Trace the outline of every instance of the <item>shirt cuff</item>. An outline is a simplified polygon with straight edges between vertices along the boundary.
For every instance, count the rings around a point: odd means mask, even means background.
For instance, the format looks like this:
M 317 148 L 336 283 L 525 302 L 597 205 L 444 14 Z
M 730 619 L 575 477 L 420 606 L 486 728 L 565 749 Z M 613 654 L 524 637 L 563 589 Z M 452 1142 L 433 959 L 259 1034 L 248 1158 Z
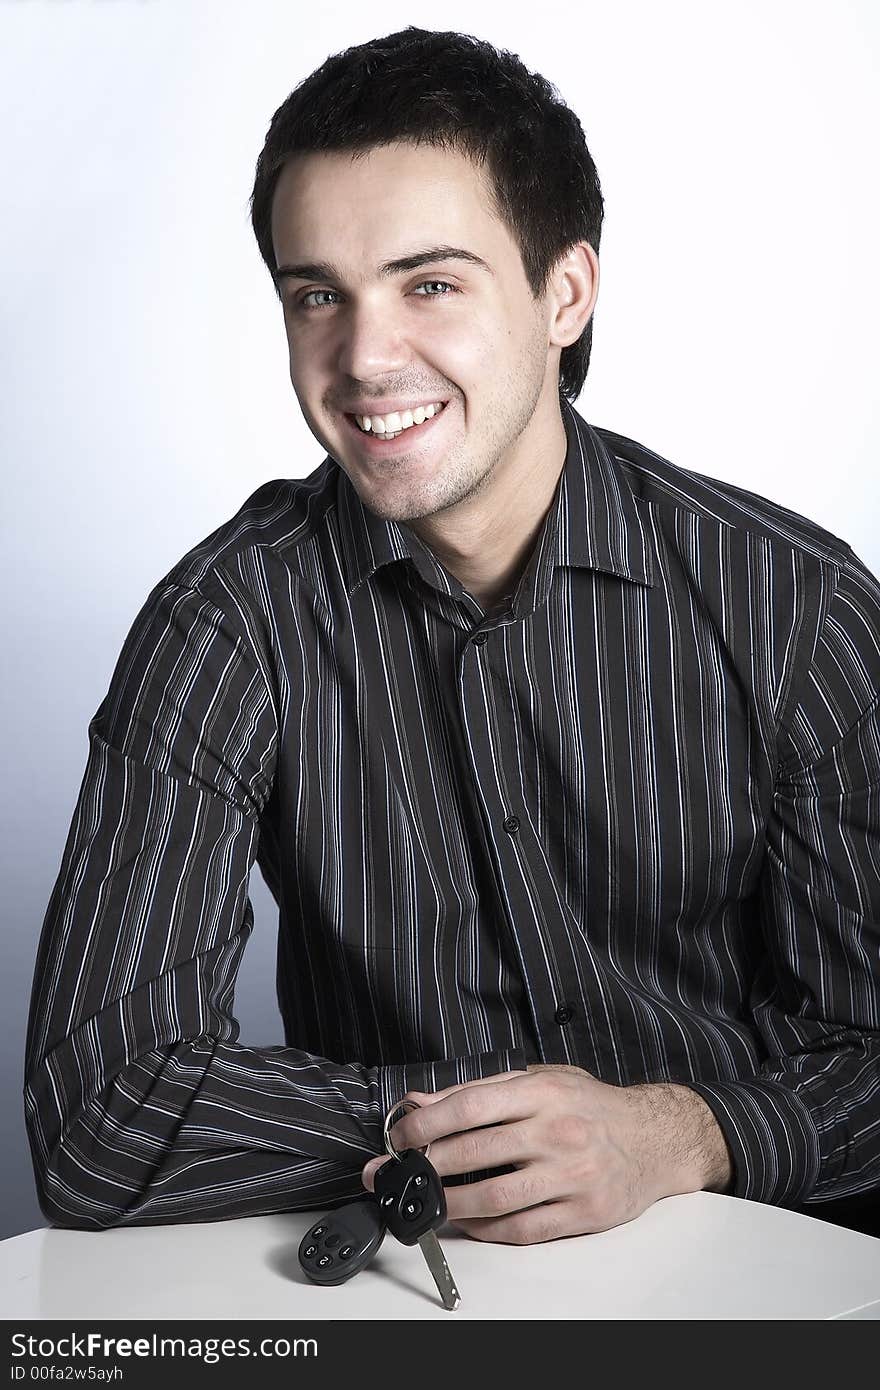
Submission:
M 779 1084 L 759 1079 L 751 1079 L 735 1082 L 687 1083 L 709 1106 L 728 1143 L 735 1173 L 730 1195 L 774 1205 L 787 1205 L 805 1200 L 818 1181 L 821 1160 L 819 1136 L 808 1108 L 793 1092 Z
M 391 1107 L 401 1101 L 409 1090 L 428 1092 L 442 1090 L 454 1085 L 515 1070 L 526 1070 L 525 1052 L 522 1048 L 512 1047 L 433 1062 L 389 1065 L 378 1068 L 381 1113 L 377 1153 L 384 1151 L 382 1124 Z

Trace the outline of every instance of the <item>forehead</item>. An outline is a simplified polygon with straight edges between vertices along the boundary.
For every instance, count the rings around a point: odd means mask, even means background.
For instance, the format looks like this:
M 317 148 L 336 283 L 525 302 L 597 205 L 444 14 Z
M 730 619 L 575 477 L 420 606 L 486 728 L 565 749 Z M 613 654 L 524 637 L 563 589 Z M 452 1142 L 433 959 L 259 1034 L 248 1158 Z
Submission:
M 277 184 L 272 207 L 272 235 L 277 264 L 303 259 L 345 261 L 362 267 L 422 245 L 461 245 L 490 261 L 517 251 L 512 237 L 495 212 L 488 174 L 461 152 L 399 141 L 355 155 L 350 152 L 315 152 L 294 157 L 283 169 Z

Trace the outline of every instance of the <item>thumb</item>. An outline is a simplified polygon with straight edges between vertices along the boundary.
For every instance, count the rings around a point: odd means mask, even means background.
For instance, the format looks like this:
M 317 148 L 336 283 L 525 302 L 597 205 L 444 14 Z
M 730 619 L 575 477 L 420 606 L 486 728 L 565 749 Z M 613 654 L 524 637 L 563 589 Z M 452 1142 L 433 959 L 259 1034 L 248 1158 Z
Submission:
M 361 1174 L 362 1183 L 367 1191 L 374 1192 L 374 1179 L 376 1171 L 386 1163 L 391 1161 L 390 1155 L 384 1155 L 372 1158 L 365 1164 Z

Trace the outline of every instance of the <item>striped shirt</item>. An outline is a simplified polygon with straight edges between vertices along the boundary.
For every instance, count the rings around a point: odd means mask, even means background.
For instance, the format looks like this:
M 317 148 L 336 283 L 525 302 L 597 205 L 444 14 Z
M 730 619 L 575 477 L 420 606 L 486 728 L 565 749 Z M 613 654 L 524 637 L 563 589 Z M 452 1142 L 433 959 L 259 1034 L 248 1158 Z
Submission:
M 25 1112 L 41 1207 L 52 1222 L 79 1227 L 208 1220 L 324 1206 L 361 1195 L 360 1167 L 381 1148 L 382 1115 L 410 1088 L 430 1090 L 537 1062 L 575 1064 L 611 1084 L 669 1081 L 691 1085 L 710 1106 L 732 1150 L 735 1195 L 788 1206 L 852 1196 L 880 1185 L 880 585 L 847 544 L 805 518 L 756 494 L 676 466 L 634 441 L 590 425 L 563 401 L 568 450 L 553 501 L 511 600 L 487 613 L 406 525 L 382 521 L 362 505 L 345 472 L 329 457 L 306 479 L 269 481 L 157 583 L 134 621 L 89 732 L 88 760 L 40 941 L 28 1027 Z M 247 885 L 255 859 L 279 907 L 277 989 L 285 1044 L 243 1046 L 232 1006 L 237 971 L 254 923 Z

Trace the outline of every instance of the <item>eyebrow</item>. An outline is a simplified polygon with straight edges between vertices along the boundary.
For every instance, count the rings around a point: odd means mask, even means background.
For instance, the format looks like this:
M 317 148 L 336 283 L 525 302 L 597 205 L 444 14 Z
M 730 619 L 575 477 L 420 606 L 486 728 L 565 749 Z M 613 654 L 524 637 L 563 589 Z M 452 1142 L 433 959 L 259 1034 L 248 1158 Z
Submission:
M 465 249 L 449 246 L 440 246 L 423 250 L 383 263 L 379 268 L 380 276 L 387 277 L 407 272 L 427 264 L 452 260 L 464 261 L 494 275 L 494 271 L 482 258 Z M 333 266 L 325 261 L 294 265 L 282 265 L 276 270 L 274 278 L 277 286 L 284 278 L 307 280 L 331 280 L 338 281 L 342 278 Z

